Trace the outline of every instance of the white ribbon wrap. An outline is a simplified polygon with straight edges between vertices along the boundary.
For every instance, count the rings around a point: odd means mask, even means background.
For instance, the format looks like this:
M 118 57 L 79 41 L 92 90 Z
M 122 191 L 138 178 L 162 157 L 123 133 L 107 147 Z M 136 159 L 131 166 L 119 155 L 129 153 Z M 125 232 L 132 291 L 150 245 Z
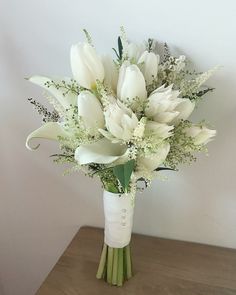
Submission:
M 122 248 L 126 246 L 130 243 L 132 230 L 133 220 L 134 206 L 131 200 L 131 194 L 115 194 L 104 190 L 103 199 L 104 206 L 105 224 L 105 228 L 104 232 L 105 238 L 105 243 L 109 246 L 115 248 Z

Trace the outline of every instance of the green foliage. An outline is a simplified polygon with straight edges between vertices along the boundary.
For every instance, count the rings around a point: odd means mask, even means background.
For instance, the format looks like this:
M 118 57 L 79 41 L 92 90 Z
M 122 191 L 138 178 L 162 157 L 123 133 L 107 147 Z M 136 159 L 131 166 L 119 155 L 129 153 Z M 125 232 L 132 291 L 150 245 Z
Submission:
M 134 168 L 135 162 L 134 160 L 130 160 L 124 164 L 113 167 L 113 172 L 114 174 L 118 179 L 121 185 L 125 192 L 127 192 L 129 186 L 130 178 Z
M 165 161 L 165 166 L 169 167 L 174 170 L 176 170 L 179 164 L 189 164 L 194 161 L 196 161 L 196 158 L 194 154 L 196 152 L 203 151 L 207 149 L 203 146 L 201 145 L 195 145 L 194 142 L 193 138 L 186 135 L 185 130 L 186 127 L 190 127 L 192 124 L 188 121 L 181 121 L 180 124 L 175 127 L 173 134 L 168 140 L 170 144 L 170 150 Z
M 123 53 L 123 47 L 120 35 L 118 38 L 118 53 L 117 50 L 114 48 L 112 48 L 115 53 L 117 57 L 119 62 L 122 61 Z
M 55 87 L 58 91 L 60 89 L 64 90 L 63 95 L 64 96 L 71 92 L 72 93 L 77 95 L 84 89 L 80 87 L 79 87 L 77 82 L 73 79 L 71 79 L 70 82 L 64 81 L 66 80 L 62 80 L 58 82 L 57 82 L 53 80 L 50 80 L 45 83 L 45 86 L 49 88 L 51 87 Z

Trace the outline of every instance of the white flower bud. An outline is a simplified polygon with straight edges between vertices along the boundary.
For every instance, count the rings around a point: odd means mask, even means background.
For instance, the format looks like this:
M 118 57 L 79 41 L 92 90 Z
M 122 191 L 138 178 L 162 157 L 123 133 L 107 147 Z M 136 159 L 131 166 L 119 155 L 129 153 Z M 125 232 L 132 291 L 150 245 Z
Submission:
M 147 85 L 150 85 L 157 76 L 158 68 L 158 66 L 160 59 L 159 55 L 157 55 L 152 52 L 145 51 L 141 56 L 138 61 L 138 64 L 140 64 L 140 67 L 143 74 L 145 78 Z
M 86 43 L 79 43 L 75 45 L 72 45 L 71 50 L 71 66 L 73 75 L 79 84 L 81 86 L 85 88 L 90 89 L 94 88 L 96 84 L 96 80 L 103 81 L 104 77 L 104 68 L 102 63 L 94 48 L 90 44 Z

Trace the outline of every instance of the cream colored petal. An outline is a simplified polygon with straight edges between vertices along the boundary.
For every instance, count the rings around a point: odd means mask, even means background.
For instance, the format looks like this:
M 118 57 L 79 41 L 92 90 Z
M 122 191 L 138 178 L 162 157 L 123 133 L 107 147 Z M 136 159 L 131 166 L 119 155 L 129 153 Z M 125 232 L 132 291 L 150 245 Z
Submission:
M 82 145 L 76 149 L 75 154 L 75 158 L 78 162 L 78 163 L 82 165 L 92 163 L 104 164 L 108 164 L 113 162 L 115 161 L 125 154 L 126 150 L 125 146 L 119 143 L 113 143 L 107 139 L 105 138 L 104 138 L 94 143 L 85 145 Z
M 168 123 L 173 122 L 171 121 L 179 115 L 179 112 L 175 111 L 176 112 L 169 112 L 157 113 L 154 117 L 153 119 L 158 122 L 161 123 Z
M 66 92 L 67 91 L 63 88 L 60 88 L 58 89 L 54 86 L 47 87 L 45 84 L 48 82 L 51 82 L 52 80 L 57 83 L 61 82 L 62 81 L 58 79 L 52 79 L 48 77 L 40 76 L 31 76 L 33 77 L 29 78 L 29 81 L 45 89 L 55 97 L 58 101 L 65 109 L 70 107 L 70 105 L 76 105 L 77 99 L 77 94 L 75 93 L 69 92 L 65 95 L 62 94 Z M 63 78 L 62 80 L 66 80 L 64 81 L 68 82 L 71 80 L 69 78 Z
M 96 131 L 100 128 L 104 128 L 105 122 L 105 120 L 101 104 L 95 95 L 93 94 L 89 91 L 83 91 L 79 94 L 78 99 L 78 115 L 81 117 L 84 124 L 86 128 L 88 128 L 91 134 L 93 135 L 98 132 Z
M 142 157 L 138 158 L 137 165 L 140 170 L 145 169 L 151 172 L 153 171 L 161 165 L 165 160 L 169 152 L 170 148 L 170 147 L 169 143 L 164 143 L 158 150 L 156 153 L 149 155 L 146 157 Z
M 60 136 L 64 137 L 68 136 L 68 133 L 64 131 L 64 130 L 60 125 L 59 123 L 55 122 L 50 122 L 46 123 L 42 126 L 31 133 L 27 138 L 26 143 L 26 147 L 30 150 L 35 150 L 41 145 L 39 144 L 33 147 L 32 148 L 29 144 L 32 139 L 42 139 L 57 140 L 59 135 Z
M 192 102 L 188 99 L 182 99 L 182 100 L 177 106 L 174 110 L 179 112 L 179 115 L 174 119 L 173 123 L 177 123 L 181 120 L 187 120 L 189 116 L 190 116 L 193 111 L 195 107 L 195 102 Z

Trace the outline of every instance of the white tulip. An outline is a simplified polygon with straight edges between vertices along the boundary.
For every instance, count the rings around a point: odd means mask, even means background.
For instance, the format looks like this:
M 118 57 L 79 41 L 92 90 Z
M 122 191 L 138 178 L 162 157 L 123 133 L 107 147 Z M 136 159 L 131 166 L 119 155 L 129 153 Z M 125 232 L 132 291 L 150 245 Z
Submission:
M 174 124 L 179 121 L 176 121 L 182 119 L 186 120 L 194 109 L 195 105 L 194 103 L 187 99 L 183 99 L 178 97 L 180 92 L 176 90 L 172 90 L 172 85 L 166 87 L 163 85 L 155 90 L 149 97 L 147 106 L 145 110 L 145 115 L 160 123 Z
M 193 138 L 194 144 L 199 145 L 205 145 L 212 140 L 212 139 L 216 134 L 216 130 L 208 129 L 208 128 L 204 126 L 200 126 L 194 125 L 190 127 L 185 129 L 185 131 L 186 135 Z
M 99 128 L 104 128 L 105 122 L 102 108 L 101 104 L 95 95 L 88 91 L 82 91 L 78 96 L 78 115 L 82 120 L 85 128 L 89 129 L 90 134 L 93 135 L 97 133 Z
M 130 66 L 130 62 L 128 61 L 124 61 L 121 66 L 119 70 L 118 80 L 117 87 L 117 96 L 119 99 L 121 95 L 121 91 L 125 76 L 127 67 Z
M 146 86 L 144 77 L 142 73 L 136 65 L 128 65 L 126 62 L 121 68 L 120 70 L 118 83 L 117 90 L 117 94 L 119 99 L 124 102 L 128 102 L 132 103 L 137 96 L 141 101 L 142 101 L 146 99 L 147 95 Z
M 104 83 L 109 87 L 116 93 L 117 88 L 118 76 L 118 71 L 116 66 L 114 62 L 110 56 L 108 55 L 102 57 L 102 60 L 105 72 Z
M 103 81 L 104 77 L 104 68 L 100 58 L 97 54 L 94 48 L 90 44 L 86 43 L 79 43 L 75 45 L 72 45 L 71 50 L 71 64 L 72 72 L 79 85 L 85 88 L 90 89 L 94 88 L 96 85 L 96 80 Z
M 152 52 L 145 51 L 141 56 L 138 61 L 138 64 L 140 64 L 140 67 L 143 74 L 145 78 L 147 85 L 150 85 L 157 76 L 158 68 L 158 66 L 160 59 L 159 55 L 157 55 Z
M 137 170 L 141 170 L 139 171 L 145 170 L 149 172 L 151 172 L 153 171 L 161 165 L 165 160 L 169 152 L 170 148 L 170 147 L 169 143 L 163 143 L 158 149 L 156 153 L 150 154 L 144 157 L 138 157 L 137 160 Z
M 179 112 L 179 115 L 174 119 L 172 123 L 176 124 L 177 123 L 181 120 L 185 120 L 190 116 L 193 111 L 195 107 L 195 103 L 193 100 L 193 102 L 188 99 L 181 99 L 181 101 L 174 110 Z
M 129 60 L 133 61 L 132 62 L 136 63 L 142 54 L 145 50 L 145 45 L 143 44 L 129 43 L 127 47 L 127 52 Z
M 123 104 L 118 101 L 116 102 L 118 103 L 111 103 L 107 108 L 104 114 L 105 116 L 106 127 L 109 132 L 113 136 L 117 139 L 127 141 L 131 139 L 133 135 L 133 133 L 135 129 L 138 125 L 138 119 L 134 113 L 129 109 L 124 106 Z M 101 130 L 98 131 L 105 135 L 106 131 L 105 133 Z
M 144 131 L 145 136 L 148 136 L 158 138 L 161 140 L 162 140 L 172 135 L 172 134 L 170 131 L 175 127 L 153 121 L 147 121 L 145 128 L 145 133 Z

